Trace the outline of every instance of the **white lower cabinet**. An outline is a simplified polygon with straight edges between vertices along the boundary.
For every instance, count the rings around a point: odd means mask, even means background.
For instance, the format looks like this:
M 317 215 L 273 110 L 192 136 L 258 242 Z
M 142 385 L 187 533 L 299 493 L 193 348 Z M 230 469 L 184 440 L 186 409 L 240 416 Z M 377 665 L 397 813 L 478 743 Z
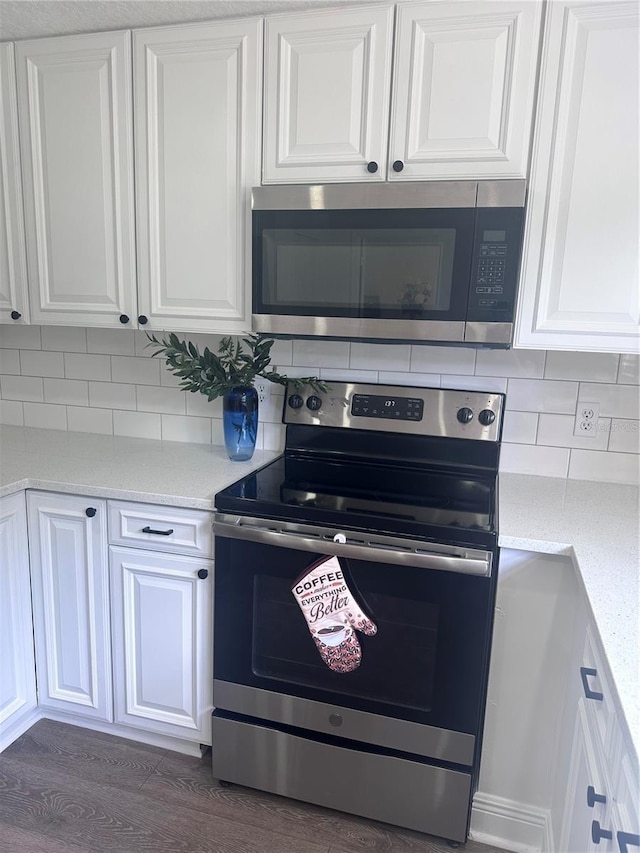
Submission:
M 213 561 L 114 546 L 110 550 L 112 631 L 116 723 L 211 744 L 212 671 L 211 600 Z
M 0 751 L 16 736 L 21 733 L 20 725 L 29 718 L 37 704 L 35 660 L 34 656 L 25 499 L 24 492 L 0 499 L 0 648 L 1 652 L 0 679 Z
M 110 644 L 106 500 L 43 492 L 29 492 L 27 498 L 34 610 L 34 628 L 38 683 L 39 705 L 44 708 L 81 714 L 102 721 L 112 721 L 111 657 Z

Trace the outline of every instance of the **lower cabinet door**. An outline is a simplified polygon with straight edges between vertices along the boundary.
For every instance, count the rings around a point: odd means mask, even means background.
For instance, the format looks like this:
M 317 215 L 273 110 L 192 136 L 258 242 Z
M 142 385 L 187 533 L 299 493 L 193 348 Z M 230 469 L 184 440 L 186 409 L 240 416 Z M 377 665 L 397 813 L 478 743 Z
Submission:
M 116 722 L 126 725 L 206 744 L 211 744 L 212 674 L 212 588 L 213 561 L 112 546 L 110 550 L 115 706 Z
M 32 575 L 35 639 L 39 703 L 41 707 L 64 711 L 104 721 L 113 721 L 112 704 L 107 545 L 107 501 L 92 498 L 33 491 L 27 497 Z
M 0 744 L 0 751 L 13 739 L 11 735 L 20 723 L 36 706 L 37 702 L 28 553 L 26 516 L 24 492 L 0 499 Z

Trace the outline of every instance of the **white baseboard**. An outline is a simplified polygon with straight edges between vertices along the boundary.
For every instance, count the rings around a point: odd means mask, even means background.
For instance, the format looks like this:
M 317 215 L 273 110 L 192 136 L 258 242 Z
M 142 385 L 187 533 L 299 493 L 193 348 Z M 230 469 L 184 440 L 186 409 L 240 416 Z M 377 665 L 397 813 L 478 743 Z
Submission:
M 474 840 L 518 853 L 554 853 L 550 813 L 546 810 L 493 795 L 477 792 L 473 799 L 470 835 Z
M 43 717 L 42 710 L 36 707 L 29 712 L 16 723 L 4 729 L 0 735 L 0 753 L 2 752 L 23 734 L 36 722 Z

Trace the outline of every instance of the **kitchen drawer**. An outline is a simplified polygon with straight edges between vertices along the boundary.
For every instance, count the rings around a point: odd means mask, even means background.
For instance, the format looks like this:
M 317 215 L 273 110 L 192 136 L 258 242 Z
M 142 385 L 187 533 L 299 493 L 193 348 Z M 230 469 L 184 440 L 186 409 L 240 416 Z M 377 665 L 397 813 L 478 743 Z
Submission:
M 619 745 L 619 728 L 617 722 L 613 691 L 599 641 L 591 624 L 587 629 L 582 665 L 583 679 L 595 696 L 591 698 L 585 693 L 585 707 L 590 728 L 596 747 L 602 754 L 607 766 L 612 767 L 618 755 Z
M 111 545 L 119 545 L 208 558 L 213 558 L 213 545 L 212 514 L 204 511 L 116 501 L 108 501 L 108 519 L 109 541 Z

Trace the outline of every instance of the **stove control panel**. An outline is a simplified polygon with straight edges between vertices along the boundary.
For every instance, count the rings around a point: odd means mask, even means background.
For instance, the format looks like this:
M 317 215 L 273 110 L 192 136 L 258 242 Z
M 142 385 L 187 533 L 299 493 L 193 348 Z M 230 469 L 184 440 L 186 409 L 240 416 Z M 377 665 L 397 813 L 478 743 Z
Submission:
M 505 394 L 472 390 L 426 388 L 335 382 L 329 382 L 327 392 L 288 388 L 284 404 L 283 423 L 334 427 L 491 441 L 500 441 Z

